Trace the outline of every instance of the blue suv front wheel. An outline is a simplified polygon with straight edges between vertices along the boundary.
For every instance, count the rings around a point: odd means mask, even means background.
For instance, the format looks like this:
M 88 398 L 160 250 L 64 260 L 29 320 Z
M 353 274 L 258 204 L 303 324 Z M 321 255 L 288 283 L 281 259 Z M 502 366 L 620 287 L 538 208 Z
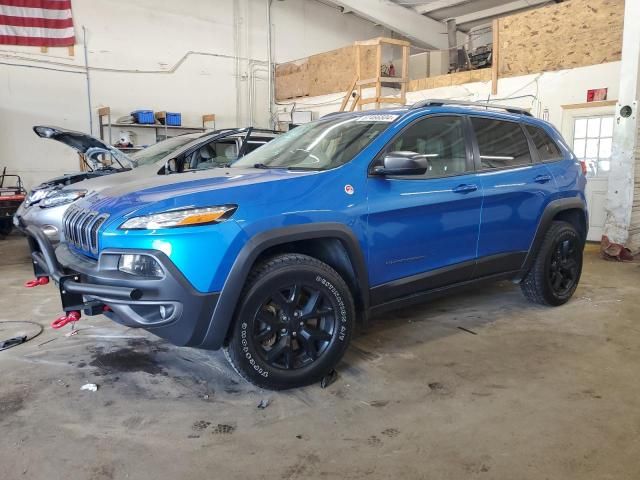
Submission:
M 332 370 L 342 357 L 350 341 L 355 321 L 355 308 L 351 292 L 342 277 L 328 265 L 312 257 L 299 254 L 284 254 L 272 257 L 254 268 L 245 287 L 236 313 L 233 333 L 225 352 L 227 358 L 238 373 L 252 383 L 260 387 L 277 390 L 307 385 L 318 381 Z

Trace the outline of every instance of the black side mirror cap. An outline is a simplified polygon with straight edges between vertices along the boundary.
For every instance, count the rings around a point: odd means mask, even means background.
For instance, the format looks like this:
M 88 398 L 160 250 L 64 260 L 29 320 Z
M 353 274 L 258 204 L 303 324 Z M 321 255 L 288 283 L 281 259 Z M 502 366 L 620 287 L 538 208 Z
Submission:
M 414 152 L 406 151 L 395 151 L 384 156 L 383 161 L 383 165 L 374 167 L 373 173 L 377 175 L 424 175 L 429 167 L 426 156 Z

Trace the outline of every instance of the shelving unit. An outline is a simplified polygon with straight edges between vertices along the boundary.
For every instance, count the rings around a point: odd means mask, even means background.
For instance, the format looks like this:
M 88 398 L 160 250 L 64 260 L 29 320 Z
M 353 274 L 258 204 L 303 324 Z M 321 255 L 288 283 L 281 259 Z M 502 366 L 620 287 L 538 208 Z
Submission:
M 164 132 L 164 138 L 170 137 L 169 133 L 177 130 L 181 133 L 194 132 L 203 132 L 209 129 L 215 129 L 215 114 L 206 114 L 202 116 L 202 127 L 188 126 L 176 126 L 157 124 L 116 123 L 111 122 L 111 111 L 110 107 L 103 107 L 98 109 L 99 126 L 101 139 L 106 141 L 110 144 L 113 144 L 112 128 L 128 129 L 141 129 L 148 130 L 150 129 L 155 131 L 155 142 L 160 141 L 158 132 Z M 144 147 L 133 147 L 123 147 L 119 149 L 125 151 L 138 151 Z M 165 118 L 167 112 L 156 112 L 156 118 Z M 208 122 L 212 124 L 212 128 L 207 126 Z

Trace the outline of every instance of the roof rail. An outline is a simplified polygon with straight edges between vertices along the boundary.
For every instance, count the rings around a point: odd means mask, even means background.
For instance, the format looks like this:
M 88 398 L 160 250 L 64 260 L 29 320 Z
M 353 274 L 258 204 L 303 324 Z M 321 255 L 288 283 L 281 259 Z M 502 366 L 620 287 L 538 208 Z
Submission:
M 469 101 L 438 99 L 426 99 L 413 104 L 409 109 L 415 109 L 430 106 L 442 106 L 446 105 L 463 106 L 467 106 L 476 108 L 493 109 L 503 110 L 515 114 L 519 114 L 528 116 L 532 116 L 528 110 L 522 108 L 489 103 L 484 103 Z

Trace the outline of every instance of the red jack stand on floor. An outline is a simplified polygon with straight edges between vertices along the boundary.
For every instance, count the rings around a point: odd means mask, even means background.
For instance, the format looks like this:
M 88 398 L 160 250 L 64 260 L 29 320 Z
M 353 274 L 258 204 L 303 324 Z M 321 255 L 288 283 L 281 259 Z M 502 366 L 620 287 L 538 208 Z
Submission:
M 38 286 L 45 285 L 49 283 L 49 277 L 45 276 L 40 276 L 33 280 L 32 280 L 25 282 L 24 286 L 27 288 L 33 288 Z

